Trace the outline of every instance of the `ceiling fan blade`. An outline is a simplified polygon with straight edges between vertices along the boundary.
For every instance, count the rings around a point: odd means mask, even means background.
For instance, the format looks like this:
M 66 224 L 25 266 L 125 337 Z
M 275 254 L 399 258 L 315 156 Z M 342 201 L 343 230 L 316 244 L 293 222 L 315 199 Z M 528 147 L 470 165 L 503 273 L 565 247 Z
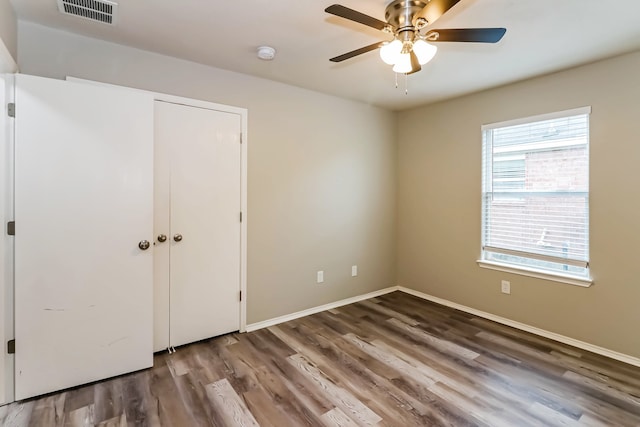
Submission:
M 433 24 L 436 20 L 460 1 L 461 0 L 430 0 L 427 4 L 422 10 L 415 14 L 413 21 L 413 25 L 416 25 L 418 18 L 422 18 L 426 20 L 428 24 Z
M 498 43 L 506 32 L 506 28 L 468 28 L 466 29 L 440 29 L 427 32 L 426 37 L 429 42 L 464 42 L 487 43 Z
M 385 22 L 338 4 L 334 4 L 326 8 L 325 12 L 374 28 L 380 30 L 382 30 L 387 27 L 394 28 Z
M 330 59 L 331 62 L 340 62 L 370 51 L 374 50 L 382 46 L 385 42 L 379 42 L 374 44 L 363 47 L 341 55 Z
M 409 74 L 407 75 L 415 73 L 421 70 L 422 68 L 416 55 L 413 51 L 410 51 L 411 65 L 412 68 L 410 72 L 406 73 Z

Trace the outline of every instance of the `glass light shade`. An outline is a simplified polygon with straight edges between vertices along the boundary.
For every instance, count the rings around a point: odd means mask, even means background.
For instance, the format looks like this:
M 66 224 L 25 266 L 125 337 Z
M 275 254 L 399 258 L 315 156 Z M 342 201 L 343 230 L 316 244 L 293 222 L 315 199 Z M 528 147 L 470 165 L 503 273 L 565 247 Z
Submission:
M 417 39 L 413 44 L 413 50 L 417 57 L 420 64 L 423 65 L 429 62 L 435 55 L 437 51 L 437 47 L 424 41 L 425 40 Z
M 408 73 L 412 71 L 411 60 L 410 55 L 408 52 L 407 54 L 403 54 L 399 55 L 399 58 L 393 68 L 393 71 L 397 73 Z
M 391 42 L 386 42 L 380 49 L 380 57 L 386 64 L 390 65 L 394 65 L 398 60 L 398 58 L 402 49 L 402 44 L 399 40 L 395 39 Z

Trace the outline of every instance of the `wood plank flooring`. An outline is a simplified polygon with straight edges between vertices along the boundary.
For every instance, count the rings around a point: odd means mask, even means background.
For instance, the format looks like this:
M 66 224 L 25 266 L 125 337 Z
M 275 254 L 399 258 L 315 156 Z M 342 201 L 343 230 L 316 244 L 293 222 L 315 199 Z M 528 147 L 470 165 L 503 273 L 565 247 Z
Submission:
M 0 425 L 8 426 L 366 426 L 640 426 L 640 369 L 404 294 L 396 292 L 246 334 L 233 334 L 182 347 L 174 354 L 157 354 L 154 368 L 35 399 L 0 407 Z

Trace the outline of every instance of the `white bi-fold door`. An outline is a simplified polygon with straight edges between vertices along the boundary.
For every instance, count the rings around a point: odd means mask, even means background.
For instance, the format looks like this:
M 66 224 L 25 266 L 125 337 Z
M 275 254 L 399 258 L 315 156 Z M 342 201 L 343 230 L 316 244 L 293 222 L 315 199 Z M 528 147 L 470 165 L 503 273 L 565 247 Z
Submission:
M 152 286 L 153 262 L 151 248 L 144 250 L 144 240 L 153 241 L 153 98 L 149 95 L 109 88 L 21 75 L 17 75 L 15 90 L 16 115 L 15 124 L 15 328 L 16 347 L 15 368 L 15 395 L 18 400 L 152 366 L 152 331 L 153 325 Z
M 160 350 L 239 330 L 240 326 L 241 225 L 241 118 L 240 114 L 159 101 L 155 101 L 155 209 L 154 307 L 155 318 L 154 351 Z

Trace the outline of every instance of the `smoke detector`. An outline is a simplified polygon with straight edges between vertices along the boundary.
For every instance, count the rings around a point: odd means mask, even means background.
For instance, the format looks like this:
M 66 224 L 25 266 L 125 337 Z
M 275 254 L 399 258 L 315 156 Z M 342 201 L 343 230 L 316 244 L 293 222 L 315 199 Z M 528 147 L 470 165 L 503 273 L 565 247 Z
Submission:
M 111 25 L 115 24 L 116 13 L 118 4 L 112 1 L 106 0 L 57 0 L 59 11 L 64 14 L 76 16 L 93 21 Z
M 259 58 L 266 61 L 270 61 L 274 59 L 275 57 L 276 52 L 275 48 L 268 46 L 262 46 L 257 48 L 259 49 L 257 50 Z

